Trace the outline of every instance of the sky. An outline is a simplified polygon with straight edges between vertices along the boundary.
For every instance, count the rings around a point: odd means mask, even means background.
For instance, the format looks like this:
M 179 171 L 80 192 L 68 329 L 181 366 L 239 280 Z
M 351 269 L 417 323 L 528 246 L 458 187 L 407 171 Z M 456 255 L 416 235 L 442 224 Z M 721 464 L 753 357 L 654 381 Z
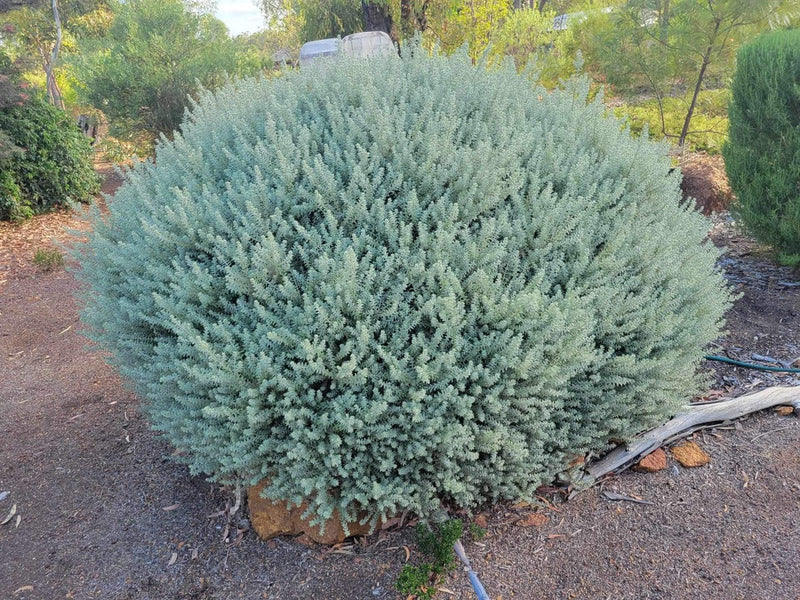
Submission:
M 226 24 L 232 37 L 245 32 L 254 32 L 265 28 L 266 24 L 263 15 L 257 7 L 253 0 L 216 0 L 217 9 L 215 15 Z

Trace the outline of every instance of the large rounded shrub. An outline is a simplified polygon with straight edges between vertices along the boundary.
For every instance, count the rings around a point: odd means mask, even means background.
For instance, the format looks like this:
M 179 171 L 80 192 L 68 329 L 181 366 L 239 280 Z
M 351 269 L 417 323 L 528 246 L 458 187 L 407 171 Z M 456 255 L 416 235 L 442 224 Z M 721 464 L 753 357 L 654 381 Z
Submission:
M 145 400 L 152 422 L 181 450 L 192 469 L 220 481 L 268 481 L 267 495 L 296 502 L 309 498 L 311 510 L 324 520 L 337 508 L 348 517 L 363 509 L 373 516 L 408 509 L 424 513 L 446 502 L 469 507 L 493 499 L 526 497 L 565 466 L 567 460 L 661 422 L 697 388 L 696 370 L 705 345 L 717 336 L 728 299 L 702 217 L 680 207 L 679 179 L 670 170 L 664 147 L 634 139 L 596 103 L 586 104 L 583 84 L 549 94 L 509 70 L 489 73 L 460 56 L 450 58 L 417 56 L 331 63 L 272 81 L 246 80 L 204 97 L 173 142 L 161 142 L 156 163 L 134 168 L 85 248 L 82 277 L 88 285 L 83 318 Z
M 732 84 L 732 98 L 729 114 L 730 123 L 729 138 L 723 150 L 727 172 L 738 201 L 731 207 L 737 218 L 759 241 L 775 246 L 780 262 L 800 266 L 800 30 L 774 32 L 760 36 L 738 51 L 736 72 Z

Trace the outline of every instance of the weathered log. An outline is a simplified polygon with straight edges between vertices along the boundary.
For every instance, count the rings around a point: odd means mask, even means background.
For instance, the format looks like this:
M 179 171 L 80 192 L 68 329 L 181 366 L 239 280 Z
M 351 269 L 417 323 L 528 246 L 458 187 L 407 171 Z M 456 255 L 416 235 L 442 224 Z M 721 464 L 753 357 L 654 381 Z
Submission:
M 618 447 L 599 460 L 588 465 L 581 478 L 577 481 L 578 487 L 588 487 L 605 474 L 624 469 L 641 457 L 668 443 L 687 436 L 695 431 L 739 418 L 749 414 L 779 405 L 793 405 L 796 413 L 800 415 L 800 387 L 773 387 L 735 398 L 687 406 L 685 411 L 680 413 L 663 425 L 647 432 L 636 438 L 626 445 Z

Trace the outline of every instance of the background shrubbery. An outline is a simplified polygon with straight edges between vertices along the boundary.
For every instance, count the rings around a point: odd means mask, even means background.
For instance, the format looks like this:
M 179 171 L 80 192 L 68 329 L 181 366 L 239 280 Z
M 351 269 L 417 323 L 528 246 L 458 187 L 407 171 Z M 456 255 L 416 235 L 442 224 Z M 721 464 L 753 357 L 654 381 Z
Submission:
M 84 249 L 82 277 L 87 286 L 83 319 L 147 402 L 150 419 L 185 455 L 192 470 L 229 483 L 268 480 L 267 494 L 296 502 L 309 497 L 311 510 L 324 520 L 338 507 L 345 519 L 364 509 L 374 516 L 408 509 L 429 514 L 447 500 L 466 507 L 501 498 L 529 497 L 569 460 L 660 422 L 697 389 L 696 367 L 706 344 L 717 337 L 728 299 L 702 217 L 679 207 L 679 186 L 662 146 L 631 138 L 598 102 L 586 104 L 587 85 L 576 83 L 549 94 L 510 71 L 487 72 L 460 55 L 448 59 L 419 56 L 333 63 L 270 81 L 245 80 L 204 97 L 173 142 L 160 144 L 157 163 L 135 167 Z
M 772 33 L 761 37 L 741 49 L 732 88 L 732 104 L 730 108 L 730 138 L 724 149 L 726 168 L 738 201 L 733 207 L 734 214 L 756 238 L 775 247 L 783 263 L 800 266 L 800 29 Z
M 47 211 L 55 207 L 88 201 L 100 187 L 92 166 L 90 140 L 82 135 L 71 116 L 50 104 L 38 93 L 30 97 L 0 109 L 0 134 L 5 134 L 4 149 L 0 149 L 0 220 L 17 220 Z

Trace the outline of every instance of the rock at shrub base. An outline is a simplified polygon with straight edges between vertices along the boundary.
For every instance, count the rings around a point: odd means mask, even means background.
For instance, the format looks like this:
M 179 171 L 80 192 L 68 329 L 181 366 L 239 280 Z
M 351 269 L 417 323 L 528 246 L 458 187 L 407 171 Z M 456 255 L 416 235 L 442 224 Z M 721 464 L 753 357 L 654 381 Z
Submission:
M 687 468 L 699 467 L 708 464 L 711 460 L 710 456 L 695 443 L 690 441 L 679 445 L 672 448 L 671 451 L 676 460 L 683 466 Z
M 549 521 L 548 517 L 539 513 L 530 513 L 524 517 L 516 522 L 518 526 L 527 528 L 528 527 L 540 527 Z
M 665 469 L 667 465 L 667 459 L 666 454 L 663 449 L 659 448 L 641 459 L 637 464 L 635 468 L 636 471 L 651 473 Z
M 302 516 L 307 509 L 307 504 L 303 503 L 291 509 L 287 509 L 287 503 L 283 501 L 272 501 L 261 497 L 261 492 L 267 484 L 263 483 L 248 488 L 248 502 L 251 523 L 258 536 L 266 540 L 283 535 L 292 536 L 303 534 L 318 544 L 331 545 L 344 541 L 348 536 L 367 535 L 371 529 L 369 524 L 363 525 L 356 522 L 348 524 L 349 535 L 345 534 L 338 511 L 334 511 L 332 518 L 324 524 L 324 528 L 313 526 Z

